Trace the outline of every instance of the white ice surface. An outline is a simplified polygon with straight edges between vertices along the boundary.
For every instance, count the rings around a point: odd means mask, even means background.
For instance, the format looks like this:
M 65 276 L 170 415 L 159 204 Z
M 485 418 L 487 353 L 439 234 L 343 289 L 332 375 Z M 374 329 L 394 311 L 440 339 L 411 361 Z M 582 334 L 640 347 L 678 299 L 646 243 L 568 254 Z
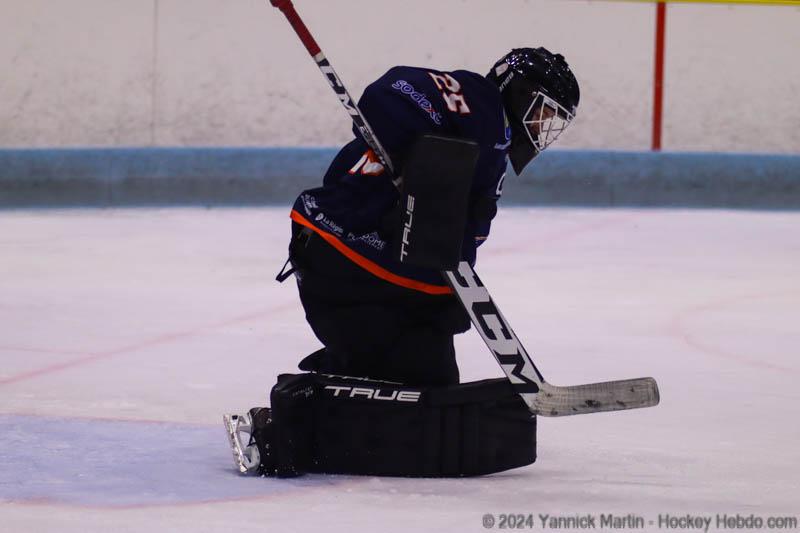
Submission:
M 174 209 L 0 212 L 0 532 L 210 531 L 330 532 L 481 531 L 483 513 L 633 513 L 655 521 L 660 514 L 717 513 L 800 516 L 800 389 L 800 213 L 646 210 L 508 209 L 499 213 L 490 240 L 480 249 L 478 272 L 547 379 L 557 385 L 652 375 L 660 382 L 662 404 L 647 410 L 539 420 L 539 460 L 530 467 L 478 479 L 430 480 L 313 476 L 293 480 L 247 479 L 235 476 L 220 420 L 221 414 L 263 404 L 276 373 L 288 371 L 318 345 L 304 321 L 293 283 L 278 284 L 272 280 L 284 259 L 289 226 L 285 209 Z M 474 330 L 457 338 L 463 381 L 502 375 Z

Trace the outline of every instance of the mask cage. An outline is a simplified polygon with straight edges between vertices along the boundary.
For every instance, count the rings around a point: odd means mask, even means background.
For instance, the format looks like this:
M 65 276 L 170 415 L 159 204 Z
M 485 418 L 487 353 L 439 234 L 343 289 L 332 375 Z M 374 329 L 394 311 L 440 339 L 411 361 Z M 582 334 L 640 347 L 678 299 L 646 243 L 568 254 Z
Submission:
M 541 91 L 536 91 L 522 121 L 528 136 L 537 153 L 542 151 L 556 140 L 574 118 L 574 114 L 570 113 L 567 109 Z

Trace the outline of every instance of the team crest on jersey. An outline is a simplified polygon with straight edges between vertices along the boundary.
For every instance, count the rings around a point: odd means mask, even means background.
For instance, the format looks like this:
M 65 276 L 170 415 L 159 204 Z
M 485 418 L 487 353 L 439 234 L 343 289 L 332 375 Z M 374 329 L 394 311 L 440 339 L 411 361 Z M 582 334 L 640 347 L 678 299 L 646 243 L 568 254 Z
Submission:
M 419 105 L 419 107 L 428 113 L 432 121 L 438 125 L 441 125 L 442 115 L 435 110 L 425 94 L 417 91 L 415 89 L 411 84 L 404 80 L 398 80 L 391 85 L 395 89 L 408 96 Z
M 509 148 L 511 142 L 512 132 L 511 127 L 505 112 L 503 113 L 504 121 L 504 130 L 505 142 L 501 143 L 496 143 L 494 147 L 495 149 L 503 151 Z

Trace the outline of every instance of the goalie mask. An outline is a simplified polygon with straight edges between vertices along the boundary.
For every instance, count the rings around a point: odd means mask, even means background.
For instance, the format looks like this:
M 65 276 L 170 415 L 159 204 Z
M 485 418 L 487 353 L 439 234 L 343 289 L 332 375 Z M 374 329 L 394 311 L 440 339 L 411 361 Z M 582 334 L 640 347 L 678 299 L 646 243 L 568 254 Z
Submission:
M 553 54 L 544 48 L 516 48 L 496 63 L 487 77 L 497 85 L 500 90 L 512 133 L 509 158 L 516 174 L 520 174 L 526 165 L 557 138 L 574 118 L 580 98 L 578 83 L 561 54 Z

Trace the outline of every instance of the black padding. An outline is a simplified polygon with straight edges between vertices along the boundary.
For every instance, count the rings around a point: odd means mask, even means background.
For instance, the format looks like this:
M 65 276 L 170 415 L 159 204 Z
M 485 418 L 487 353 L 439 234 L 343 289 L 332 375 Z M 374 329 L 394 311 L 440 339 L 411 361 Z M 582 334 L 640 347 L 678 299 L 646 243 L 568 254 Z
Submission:
M 317 390 L 315 374 L 286 374 L 279 376 L 278 382 L 273 388 L 270 395 L 271 409 L 271 421 L 269 450 L 271 470 L 268 474 L 283 477 L 293 477 L 301 475 L 311 470 L 313 464 L 314 452 L 313 448 L 314 436 L 312 423 Z M 262 465 L 265 459 L 262 453 Z
M 427 388 L 409 387 L 395 383 L 317 374 L 282 375 L 271 394 L 273 423 L 271 451 L 278 459 L 277 475 L 286 477 L 308 472 L 419 477 L 456 477 L 488 474 L 533 463 L 536 458 L 536 420 L 505 378 L 481 381 L 449 387 Z
M 461 259 L 461 249 L 469 206 L 469 194 L 479 153 L 479 146 L 474 142 L 456 138 L 428 135 L 424 135 L 414 144 L 404 164 L 402 193 L 399 206 L 400 210 L 399 226 L 394 233 L 395 256 L 400 262 L 418 266 L 445 270 L 455 268 Z

